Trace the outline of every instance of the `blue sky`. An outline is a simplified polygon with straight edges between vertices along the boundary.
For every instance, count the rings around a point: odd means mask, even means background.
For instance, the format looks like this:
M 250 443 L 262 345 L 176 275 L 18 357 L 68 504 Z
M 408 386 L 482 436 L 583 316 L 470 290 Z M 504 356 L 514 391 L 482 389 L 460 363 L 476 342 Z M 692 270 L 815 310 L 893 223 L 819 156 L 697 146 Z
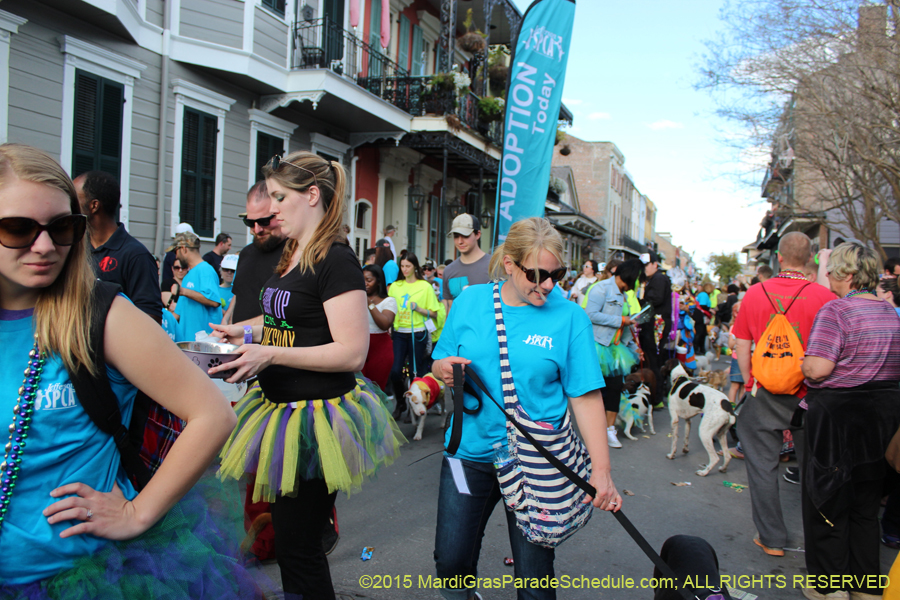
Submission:
M 721 26 L 718 16 L 721 0 L 648 0 L 644 2 L 612 2 L 608 0 L 578 0 L 563 99 L 574 115 L 574 125 L 568 132 L 587 141 L 612 141 L 626 155 L 625 165 L 638 189 L 658 206 L 657 231 L 671 231 L 674 243 L 693 253 L 695 261 L 702 264 L 710 253 L 739 251 L 742 246 L 754 240 L 767 205 L 760 197 L 760 172 L 753 186 L 739 184 L 732 174 L 737 168 L 727 162 L 731 151 L 719 144 L 717 128 L 728 127 L 712 114 L 714 106 L 708 93 L 692 89 L 705 40 L 714 37 Z M 531 2 L 527 0 L 513 0 L 524 11 Z

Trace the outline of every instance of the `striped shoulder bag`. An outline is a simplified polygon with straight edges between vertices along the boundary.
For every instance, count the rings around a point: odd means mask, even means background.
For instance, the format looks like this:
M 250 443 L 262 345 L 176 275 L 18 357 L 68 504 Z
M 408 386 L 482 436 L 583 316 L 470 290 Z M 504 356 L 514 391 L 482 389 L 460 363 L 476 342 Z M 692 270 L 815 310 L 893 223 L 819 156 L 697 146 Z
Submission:
M 518 400 L 509 361 L 506 331 L 502 315 L 499 284 L 494 284 L 494 306 L 499 344 L 502 385 L 505 413 L 517 422 L 518 428 L 507 419 L 508 459 L 495 462 L 500 487 L 507 508 L 514 513 L 518 527 L 530 542 L 549 548 L 555 548 L 587 523 L 592 513 L 592 503 L 581 503 L 585 495 L 574 482 L 544 458 L 533 443 L 537 442 L 586 482 L 591 476 L 590 458 L 586 449 L 573 430 L 568 407 L 560 429 L 547 429 L 532 420 Z

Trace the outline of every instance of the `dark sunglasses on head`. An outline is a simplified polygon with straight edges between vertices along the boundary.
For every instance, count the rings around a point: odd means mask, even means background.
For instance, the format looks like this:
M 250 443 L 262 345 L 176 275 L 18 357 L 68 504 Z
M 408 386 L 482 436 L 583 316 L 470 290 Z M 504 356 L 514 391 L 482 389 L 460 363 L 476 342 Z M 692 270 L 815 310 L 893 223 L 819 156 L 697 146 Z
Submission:
M 286 164 L 294 167 L 301 170 L 305 171 L 313 176 L 314 180 L 314 185 L 318 186 L 316 176 L 314 172 L 306 168 L 291 162 L 283 160 L 280 155 L 275 155 L 269 161 L 273 172 L 277 172 L 282 164 Z
M 274 215 L 270 215 L 270 216 L 257 219 L 250 219 L 246 217 L 243 218 L 243 222 L 247 227 L 253 229 L 257 223 L 261 227 L 268 227 L 271 221 L 274 217 Z
M 549 278 L 554 283 L 556 283 L 566 276 L 567 271 L 566 267 L 561 267 L 549 272 L 542 269 L 530 269 L 523 267 L 519 262 L 514 263 L 523 271 L 527 280 L 532 283 L 542 283 Z M 539 274 L 539 278 L 536 282 L 536 270 Z
M 0 219 L 0 245 L 10 249 L 22 249 L 31 247 L 43 231 L 47 232 L 55 245 L 62 246 L 70 246 L 82 238 L 86 229 L 86 215 L 72 214 L 57 218 L 45 225 L 26 217 L 9 217 Z

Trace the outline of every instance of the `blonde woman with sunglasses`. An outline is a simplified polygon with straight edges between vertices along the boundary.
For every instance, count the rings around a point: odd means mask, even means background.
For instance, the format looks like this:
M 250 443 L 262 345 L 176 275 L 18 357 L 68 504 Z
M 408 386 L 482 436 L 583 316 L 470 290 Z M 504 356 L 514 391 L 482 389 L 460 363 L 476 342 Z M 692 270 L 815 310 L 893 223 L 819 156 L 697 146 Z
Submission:
M 216 553 L 224 541 L 222 532 L 207 529 L 217 518 L 201 500 L 183 500 L 211 462 L 237 421 L 227 402 L 207 376 L 173 345 L 158 324 L 123 296 L 115 297 L 104 322 L 104 363 L 91 351 L 89 339 L 96 290 L 111 284 L 96 281 L 89 263 L 84 221 L 72 182 L 60 165 L 42 151 L 21 144 L 0 145 L 0 344 L 4 350 L 0 368 L 0 414 L 10 434 L 0 465 L 0 598 L 58 598 L 60 591 L 75 590 L 90 598 L 130 597 L 134 589 L 146 589 L 157 598 L 257 597 L 245 571 L 232 558 Z M 162 464 L 140 493 L 125 473 L 114 439 L 97 428 L 74 391 L 71 374 L 83 368 L 96 376 L 107 375 L 125 424 L 129 424 L 138 387 L 187 423 Z M 188 567 L 204 563 L 203 571 Z M 177 543 L 170 532 L 179 531 Z
M 285 157 L 275 157 L 262 169 L 271 201 L 270 211 L 288 241 L 274 275 L 263 286 L 260 301 L 263 314 L 263 326 L 214 326 L 221 336 L 241 345 L 241 358 L 210 371 L 236 370 L 229 383 L 258 377 L 246 396 L 235 406 L 239 424 L 223 450 L 220 476 L 238 479 L 249 473 L 255 473 L 253 502 L 270 501 L 275 547 L 286 598 L 335 598 L 321 535 L 332 513 L 337 491 L 357 491 L 365 477 L 390 464 L 399 454 L 399 444 L 405 441 L 384 405 L 379 388 L 355 373 L 363 369 L 369 342 L 366 292 L 362 270 L 352 249 L 339 241 L 345 194 L 345 173 L 341 165 L 308 152 L 295 152 Z
M 518 400 L 533 421 L 552 430 L 560 427 L 570 403 L 593 465 L 590 482 L 597 490 L 596 498 L 582 497 L 602 510 L 617 511 L 622 501 L 611 478 L 604 406 L 600 391 L 604 384 L 595 348 L 591 322 L 579 305 L 565 300 L 555 286 L 566 274 L 561 236 L 546 219 L 530 218 L 512 224 L 505 242 L 495 250 L 490 262 L 490 276 L 499 282 L 499 295 L 508 346 L 508 355 Z M 482 538 L 488 518 L 501 497 L 494 465 L 495 445 L 507 445 L 506 421 L 501 410 L 485 397 L 478 412 L 464 415 L 461 441 L 456 456 L 444 458 L 440 479 L 435 555 L 437 575 L 447 581 L 474 581 Z M 496 332 L 494 284 L 469 285 L 457 298 L 433 355 L 433 373 L 448 385 L 453 385 L 452 367 L 455 363 L 476 371 L 496 399 L 502 403 L 500 349 Z M 529 542 L 518 528 L 511 512 L 505 511 L 517 578 L 554 577 L 554 550 Z M 441 589 L 442 595 L 449 600 L 473 598 L 476 588 L 465 586 Z M 555 599 L 555 589 L 519 590 L 519 598 Z M 465 408 L 474 410 L 479 402 L 466 393 Z M 448 444 L 453 427 L 447 427 Z

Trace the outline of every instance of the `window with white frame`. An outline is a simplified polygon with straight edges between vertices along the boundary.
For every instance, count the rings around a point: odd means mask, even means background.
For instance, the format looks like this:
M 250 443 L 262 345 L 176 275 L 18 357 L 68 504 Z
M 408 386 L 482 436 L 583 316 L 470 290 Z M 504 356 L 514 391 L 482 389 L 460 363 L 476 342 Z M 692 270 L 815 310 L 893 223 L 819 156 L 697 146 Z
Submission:
M 0 9 L 0 143 L 5 143 L 8 139 L 9 80 L 9 53 L 12 34 L 16 34 L 19 27 L 27 23 L 26 19 Z
M 371 246 L 371 227 L 372 205 L 368 200 L 360 199 L 356 203 L 356 211 L 354 217 L 354 246 L 357 256 L 362 257 L 365 250 Z
M 64 56 L 62 121 L 60 159 L 62 166 L 73 175 L 86 170 L 98 169 L 108 171 L 119 180 L 121 191 L 119 220 L 128 227 L 129 211 L 132 127 L 134 98 L 134 81 L 139 78 L 146 65 L 102 47 L 91 44 L 70 36 L 60 36 L 60 49 Z
M 275 154 L 287 154 L 290 150 L 290 138 L 297 125 L 286 120 L 275 117 L 264 111 L 252 108 L 248 110 L 251 129 L 250 134 L 248 189 L 254 185 L 262 176 L 261 169 Z M 246 236 L 246 243 L 252 242 L 252 231 L 248 228 Z
M 172 231 L 179 222 L 190 223 L 200 238 L 211 242 L 221 230 L 221 213 L 225 117 L 234 100 L 185 80 L 177 79 L 172 82 L 176 100 L 175 107 L 175 120 L 171 220 Z

